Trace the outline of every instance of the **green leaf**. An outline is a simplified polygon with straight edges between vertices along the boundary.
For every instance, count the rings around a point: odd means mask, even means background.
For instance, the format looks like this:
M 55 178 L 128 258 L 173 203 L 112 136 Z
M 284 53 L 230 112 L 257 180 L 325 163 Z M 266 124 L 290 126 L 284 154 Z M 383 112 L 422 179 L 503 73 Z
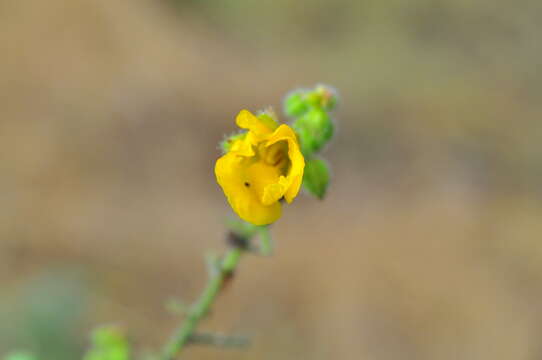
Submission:
M 129 346 L 122 331 L 118 327 L 112 326 L 106 326 L 95 330 L 92 335 L 92 344 L 91 348 L 84 357 L 83 360 L 128 360 L 129 356 Z
M 31 353 L 24 351 L 17 351 L 10 353 L 4 357 L 4 360 L 37 360 L 37 358 Z
M 324 198 L 330 179 L 330 172 L 326 162 L 322 159 L 317 158 L 313 158 L 306 161 L 303 179 L 303 187 L 311 194 L 320 199 Z

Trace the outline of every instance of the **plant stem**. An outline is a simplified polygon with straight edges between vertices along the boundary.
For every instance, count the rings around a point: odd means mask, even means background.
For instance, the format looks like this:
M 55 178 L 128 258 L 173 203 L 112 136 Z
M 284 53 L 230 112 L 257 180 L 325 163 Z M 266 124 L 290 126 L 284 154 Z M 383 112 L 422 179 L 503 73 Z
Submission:
M 196 344 L 211 345 L 221 347 L 244 347 L 248 345 L 249 341 L 246 337 L 240 336 L 229 336 L 220 334 L 208 333 L 194 333 L 190 338 L 190 344 Z
M 173 360 L 182 350 L 189 341 L 200 321 L 209 311 L 213 303 L 220 291 L 226 279 L 230 276 L 236 267 L 243 252 L 243 248 L 233 247 L 224 256 L 222 260 L 217 265 L 217 271 L 209 276 L 208 284 L 199 298 L 192 306 L 188 312 L 183 323 L 174 333 L 171 339 L 164 347 L 160 360 Z
M 269 226 L 263 226 L 259 228 L 260 242 L 260 250 L 262 255 L 265 256 L 269 256 L 272 254 L 273 250 L 273 246 L 271 236 L 269 230 Z

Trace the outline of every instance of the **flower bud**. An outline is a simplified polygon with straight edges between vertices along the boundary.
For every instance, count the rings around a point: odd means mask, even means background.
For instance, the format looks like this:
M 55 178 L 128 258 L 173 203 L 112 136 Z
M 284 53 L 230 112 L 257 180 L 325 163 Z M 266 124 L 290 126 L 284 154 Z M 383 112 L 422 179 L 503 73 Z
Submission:
M 295 117 L 303 115 L 308 109 L 307 103 L 302 94 L 298 91 L 293 92 L 287 96 L 284 102 L 284 111 L 288 116 Z
M 324 110 L 317 108 L 313 108 L 304 115 L 296 120 L 293 125 L 297 132 L 300 139 L 302 149 L 304 154 L 308 156 L 313 153 L 320 151 L 333 135 L 334 129 L 333 123 L 330 117 Z
M 329 184 L 330 176 L 330 172 L 326 162 L 322 159 L 317 158 L 313 158 L 306 161 L 305 170 L 303 180 L 303 187 L 311 194 L 319 199 L 323 199 L 325 195 L 327 188 Z
M 336 92 L 333 88 L 323 85 L 318 85 L 315 91 L 318 95 L 319 99 L 319 106 L 324 110 L 329 111 L 333 110 L 336 106 L 338 101 L 338 97 Z

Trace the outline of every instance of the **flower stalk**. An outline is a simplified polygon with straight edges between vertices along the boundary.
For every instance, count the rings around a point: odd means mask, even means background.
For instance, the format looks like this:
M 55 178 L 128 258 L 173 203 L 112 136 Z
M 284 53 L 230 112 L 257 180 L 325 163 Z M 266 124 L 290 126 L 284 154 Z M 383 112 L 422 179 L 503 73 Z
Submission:
M 216 178 L 233 210 L 242 220 L 228 222 L 229 233 L 227 239 L 229 248 L 222 257 L 211 255 L 207 257 L 208 273 L 208 282 L 199 298 L 188 308 L 179 303 L 171 303 L 174 312 L 184 312 L 184 320 L 164 346 L 160 354 L 151 358 L 158 360 L 175 360 L 188 344 L 201 344 L 228 347 L 244 346 L 249 342 L 243 337 L 201 333 L 195 331 L 210 311 L 217 297 L 231 278 L 244 253 L 251 252 L 265 256 L 272 255 L 273 247 L 269 226 L 281 217 L 283 203 L 292 203 L 302 187 L 311 195 L 321 200 L 325 196 L 330 180 L 330 171 L 327 161 L 319 156 L 334 135 L 334 122 L 330 113 L 338 103 L 337 92 L 328 86 L 319 85 L 312 89 L 299 89 L 289 93 L 284 102 L 284 111 L 291 120 L 289 124 L 280 124 L 276 115 L 272 110 L 266 110 L 256 116 L 244 109 L 236 117 L 236 123 L 243 130 L 225 138 L 220 145 L 223 153 L 214 166 Z M 118 329 L 108 327 L 97 331 L 93 337 L 93 343 L 83 360 L 129 360 L 130 346 Z M 259 244 L 255 246 L 250 241 L 255 237 L 259 238 Z
M 232 275 L 244 251 L 242 247 L 232 247 L 227 252 L 222 259 L 217 265 L 217 269 L 209 278 L 207 285 L 199 298 L 190 308 L 183 323 L 174 333 L 170 340 L 164 347 L 160 360 L 173 360 L 191 340 L 199 323 L 208 313 L 212 305 L 226 282 Z

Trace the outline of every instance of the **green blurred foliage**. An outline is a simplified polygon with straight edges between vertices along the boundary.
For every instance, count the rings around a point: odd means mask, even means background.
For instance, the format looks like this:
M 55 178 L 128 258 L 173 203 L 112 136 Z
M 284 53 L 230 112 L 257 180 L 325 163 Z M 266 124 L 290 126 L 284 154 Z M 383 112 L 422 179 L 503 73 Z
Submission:
M 107 326 L 94 330 L 92 337 L 92 343 L 91 347 L 83 358 L 83 360 L 128 360 L 129 356 L 129 345 L 125 337 L 120 329 L 114 326 Z
M 71 360 L 79 357 L 81 352 L 81 340 L 79 334 L 79 329 L 85 307 L 86 292 L 81 281 L 74 271 L 56 270 L 42 275 L 28 282 L 20 292 L 4 299 L 4 305 L 0 310 L 4 320 L 0 325 L 0 347 L 29 349 L 29 354 L 39 354 L 39 360 Z
M 16 351 L 7 355 L 2 359 L 7 360 L 39 360 L 38 358 L 31 353 L 24 351 Z

